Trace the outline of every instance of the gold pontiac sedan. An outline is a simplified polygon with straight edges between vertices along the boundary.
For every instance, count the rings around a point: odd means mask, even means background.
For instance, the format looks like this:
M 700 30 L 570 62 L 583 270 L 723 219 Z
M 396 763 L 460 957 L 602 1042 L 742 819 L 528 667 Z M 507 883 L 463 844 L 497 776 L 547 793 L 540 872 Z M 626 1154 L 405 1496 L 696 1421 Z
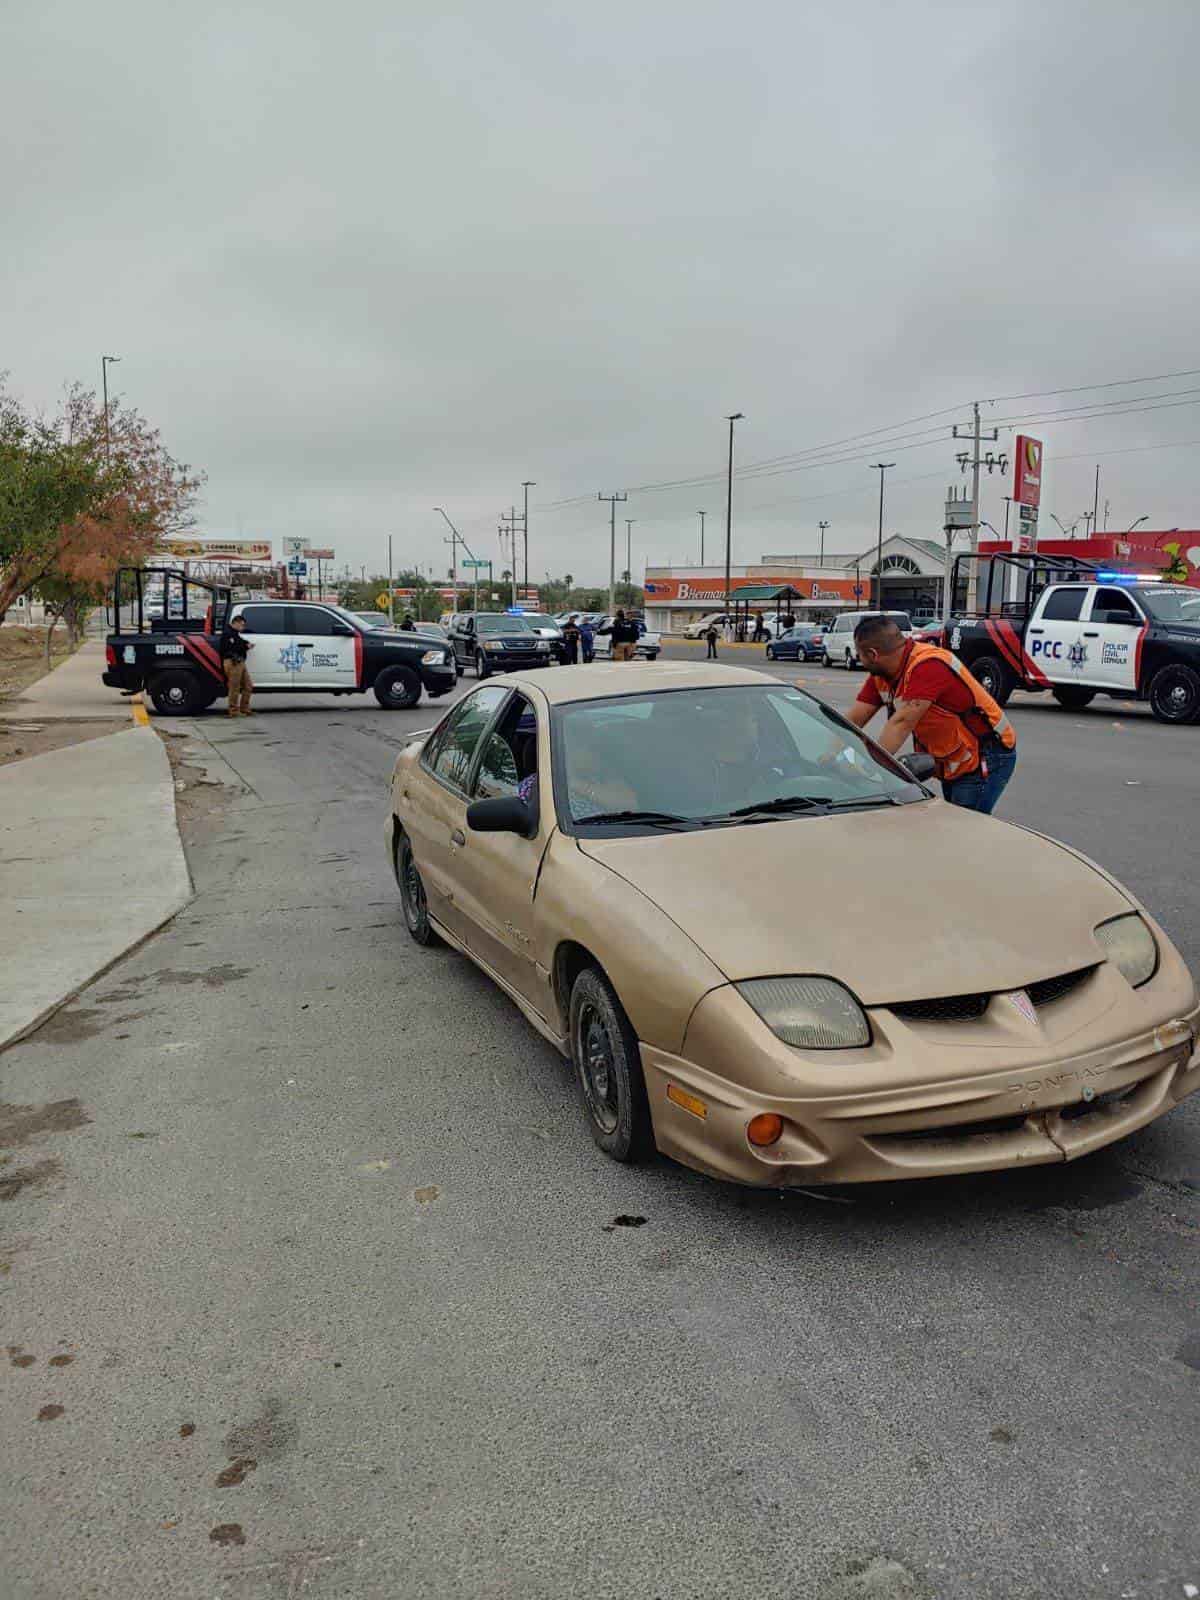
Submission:
M 387 840 L 411 937 L 423 945 L 440 938 L 473 959 L 573 1064 L 595 1142 L 619 1162 L 655 1151 L 722 1179 L 767 1186 L 907 1178 L 1073 1160 L 1147 1124 L 1200 1086 L 1197 988 L 1170 940 L 1127 890 L 1076 851 L 1041 834 L 946 804 L 923 783 L 928 757 L 890 758 L 819 699 L 747 669 L 660 663 L 651 674 L 622 664 L 513 675 L 478 687 L 402 751 L 395 765 Z M 916 885 L 936 911 L 914 923 L 908 908 Z

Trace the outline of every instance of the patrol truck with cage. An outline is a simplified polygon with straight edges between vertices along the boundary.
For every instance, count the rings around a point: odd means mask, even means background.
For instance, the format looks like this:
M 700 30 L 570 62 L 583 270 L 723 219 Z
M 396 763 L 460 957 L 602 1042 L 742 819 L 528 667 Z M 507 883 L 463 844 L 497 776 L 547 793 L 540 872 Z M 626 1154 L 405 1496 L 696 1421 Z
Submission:
M 234 601 L 230 588 L 193 579 L 176 569 L 146 568 L 118 571 L 111 601 L 103 683 L 129 693 L 145 690 L 160 715 L 192 715 L 209 707 L 227 691 L 218 643 L 225 622 L 240 614 L 245 620 L 244 637 L 254 646 L 248 661 L 254 694 L 301 693 L 360 694 L 370 690 L 384 709 L 403 709 L 416 705 L 423 690 L 433 700 L 454 689 L 457 679 L 452 647 L 427 635 L 367 627 L 358 617 L 332 603 L 264 598 Z
M 1176 724 L 1200 723 L 1200 590 L 1161 581 L 1157 575 L 1112 571 L 1085 559 L 1014 553 L 983 557 L 965 554 L 955 558 L 953 594 L 966 586 L 959 569 L 975 563 L 976 605 L 950 625 L 945 642 L 1001 706 L 1015 689 L 1049 692 L 1064 708 L 1077 712 L 1099 695 L 1147 702 L 1158 721 Z

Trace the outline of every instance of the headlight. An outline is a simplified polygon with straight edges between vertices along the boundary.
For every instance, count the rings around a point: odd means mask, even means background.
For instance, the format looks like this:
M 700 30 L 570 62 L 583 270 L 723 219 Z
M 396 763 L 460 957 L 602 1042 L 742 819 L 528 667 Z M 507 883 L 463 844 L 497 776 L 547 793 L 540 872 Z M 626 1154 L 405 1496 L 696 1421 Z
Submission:
M 1095 930 L 1095 936 L 1105 952 L 1106 958 L 1116 966 L 1133 988 L 1141 987 L 1153 977 L 1157 969 L 1159 956 L 1156 942 L 1150 929 L 1137 912 L 1119 916 L 1099 925 Z
M 549 644 L 544 641 L 539 641 L 536 648 L 540 651 L 549 651 Z
M 449 659 L 442 650 L 428 650 L 421 656 L 421 663 L 428 666 L 445 664 Z
M 501 651 L 506 647 L 502 641 L 495 641 L 493 642 L 485 642 L 484 648 L 489 651 Z
M 738 990 L 773 1032 L 788 1045 L 805 1049 L 842 1049 L 868 1046 L 871 1037 L 866 1015 L 854 996 L 840 983 L 828 978 L 796 976 L 754 979 L 736 984 Z

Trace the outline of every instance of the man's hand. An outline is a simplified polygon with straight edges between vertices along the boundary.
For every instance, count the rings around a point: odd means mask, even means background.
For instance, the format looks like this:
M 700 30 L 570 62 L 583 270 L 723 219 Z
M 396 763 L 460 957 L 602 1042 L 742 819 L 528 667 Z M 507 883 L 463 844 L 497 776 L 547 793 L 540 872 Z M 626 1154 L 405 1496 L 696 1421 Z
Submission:
M 932 703 L 928 700 L 899 702 L 880 735 L 878 741 L 881 747 L 890 754 L 896 754 L 915 730 Z

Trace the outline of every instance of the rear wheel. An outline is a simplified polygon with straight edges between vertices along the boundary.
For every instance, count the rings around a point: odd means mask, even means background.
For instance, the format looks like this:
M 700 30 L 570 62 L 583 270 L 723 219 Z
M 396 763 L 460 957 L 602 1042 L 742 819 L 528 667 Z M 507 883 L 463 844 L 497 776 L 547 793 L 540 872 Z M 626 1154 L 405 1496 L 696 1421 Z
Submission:
M 821 659 L 821 663 L 824 668 L 828 669 L 832 668 L 832 661 L 827 651 L 822 653 Z
M 1148 698 L 1153 715 L 1160 721 L 1179 725 L 1191 723 L 1200 719 L 1200 675 L 1190 667 L 1177 663 L 1165 666 L 1156 673 L 1150 683 Z
M 851 653 L 848 649 L 845 653 L 844 662 L 845 669 L 848 673 L 853 670 L 855 663 Z
M 482 651 L 476 653 L 475 660 L 475 669 L 477 678 L 481 680 L 489 677 L 489 667 Z
M 776 657 L 776 653 L 772 645 L 768 644 L 766 647 L 765 654 L 767 660 L 775 661 Z
M 1015 686 L 1014 677 L 1005 664 L 997 657 L 984 655 L 969 663 L 968 670 L 984 690 L 1001 706 L 1006 704 Z
M 373 685 L 373 691 L 380 705 L 387 709 L 406 709 L 418 704 L 421 691 L 421 680 L 413 670 L 403 665 L 383 669 L 376 678 Z
M 1087 706 L 1095 697 L 1097 691 L 1068 685 L 1052 688 L 1052 696 L 1063 708 L 1070 710 L 1079 710 Z
M 217 697 L 215 693 L 206 700 L 204 691 L 194 675 L 188 671 L 176 670 L 159 673 L 151 680 L 148 689 L 156 710 L 159 714 L 185 716 L 195 714 Z
M 599 969 L 591 965 L 580 972 L 572 988 L 569 1015 L 571 1052 L 594 1141 L 607 1155 L 620 1162 L 635 1162 L 646 1158 L 655 1150 L 652 1124 L 636 1035 L 613 989 Z
M 407 835 L 401 831 L 398 836 L 395 849 L 395 870 L 400 891 L 402 908 L 407 928 L 414 942 L 426 947 L 439 941 L 430 923 L 424 887 L 413 856 L 411 845 Z

